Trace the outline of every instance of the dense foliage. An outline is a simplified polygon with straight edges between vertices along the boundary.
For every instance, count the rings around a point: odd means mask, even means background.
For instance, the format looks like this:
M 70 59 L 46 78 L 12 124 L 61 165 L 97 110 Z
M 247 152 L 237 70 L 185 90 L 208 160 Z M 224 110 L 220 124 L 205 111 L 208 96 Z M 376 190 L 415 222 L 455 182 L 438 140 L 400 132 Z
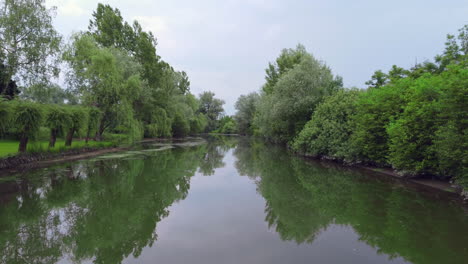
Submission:
M 302 46 L 298 46 L 297 53 L 302 54 L 300 59 L 295 60 L 296 56 L 288 50 L 284 50 L 280 57 L 294 56 L 290 60 L 297 63 L 288 70 L 280 71 L 276 81 L 272 88 L 269 88 L 268 92 L 263 92 L 259 100 L 257 107 L 257 112 L 254 121 L 254 126 L 258 129 L 258 133 L 273 141 L 286 142 L 290 140 L 301 131 L 303 127 L 310 117 L 318 103 L 322 101 L 324 97 L 330 95 L 335 91 L 341 87 L 341 78 L 334 77 L 329 67 L 304 51 Z M 267 70 L 267 82 L 270 83 L 268 75 L 270 67 Z
M 71 145 L 73 137 L 98 140 L 107 139 L 130 142 L 145 137 L 180 137 L 219 129 L 222 115 L 224 102 L 210 92 L 202 93 L 199 98 L 191 94 L 189 78 L 185 72 L 176 70 L 159 56 L 156 49 L 157 44 L 156 37 L 150 32 L 145 32 L 137 20 L 130 24 L 124 20 L 119 10 L 103 4 L 98 4 L 96 11 L 92 15 L 88 30 L 74 33 L 69 42 L 62 45 L 62 38 L 53 27 L 52 20 L 55 8 L 47 9 L 43 0 L 27 0 L 15 1 L 7 0 L 1 3 L 0 14 L 0 98 L 19 102 L 13 108 L 6 102 L 0 102 L 1 123 L 0 128 L 3 137 L 14 139 L 22 138 L 26 145 L 28 140 L 41 130 L 48 130 L 50 134 L 50 147 L 54 147 L 57 136 L 65 136 L 67 145 Z M 64 81 L 66 89 L 53 82 L 60 72 L 60 68 L 66 69 Z M 30 121 L 21 128 L 9 121 L 17 118 Z
M 441 178 L 453 178 L 464 187 L 468 187 L 468 142 L 467 134 L 468 128 L 468 105 L 466 101 L 468 94 L 468 25 L 460 29 L 458 36 L 448 35 L 445 51 L 434 60 L 420 63 L 409 69 L 405 69 L 394 65 L 387 74 L 380 70 L 376 71 L 367 83 L 368 90 L 345 89 L 341 87 L 341 79 L 332 75 L 328 67 L 317 61 L 300 46 L 295 50 L 285 50 L 275 62 L 266 69 L 266 81 L 258 102 L 249 102 L 246 95 L 239 98 L 236 116 L 238 120 L 238 129 L 244 133 L 255 132 L 265 138 L 287 143 L 294 150 L 302 154 L 340 160 L 353 163 L 361 163 L 392 167 L 407 175 L 424 175 Z M 249 122 L 254 115 L 254 122 Z

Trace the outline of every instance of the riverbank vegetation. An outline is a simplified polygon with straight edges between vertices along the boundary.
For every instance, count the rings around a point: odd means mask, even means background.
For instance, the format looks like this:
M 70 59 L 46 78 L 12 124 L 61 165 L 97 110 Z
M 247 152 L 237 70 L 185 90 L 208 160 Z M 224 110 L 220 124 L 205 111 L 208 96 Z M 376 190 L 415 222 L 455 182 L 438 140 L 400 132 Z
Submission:
M 392 167 L 405 175 L 420 175 L 445 179 L 453 179 L 464 188 L 468 187 L 467 123 L 468 69 L 468 24 L 459 30 L 458 36 L 448 35 L 444 51 L 433 60 L 417 64 L 408 70 L 394 65 L 389 72 L 376 71 L 367 84 L 368 89 L 344 88 L 340 77 L 332 74 L 331 69 L 323 62 L 317 60 L 300 45 L 295 49 L 284 49 L 276 61 L 268 65 L 265 77 L 266 81 L 259 94 L 254 93 L 246 96 L 241 96 L 236 103 L 238 129 L 241 133 L 262 136 L 269 140 L 286 144 L 295 151 L 304 155 L 339 160 L 348 163 L 357 163 L 388 167 Z
M 147 137 L 180 137 L 222 129 L 226 125 L 220 121 L 224 115 L 223 101 L 216 98 L 213 92 L 204 92 L 198 97 L 191 93 L 189 79 L 186 73 L 175 69 L 158 55 L 156 37 L 150 32 L 144 30 L 137 20 L 132 23 L 125 22 L 119 10 L 107 5 L 99 4 L 93 13 L 87 31 L 75 32 L 67 42 L 52 26 L 53 9 L 47 9 L 43 1 L 22 1 L 4 0 L 0 10 L 0 139 L 18 141 L 18 152 L 27 152 L 29 143 L 48 141 L 49 149 L 56 149 L 56 140 L 63 139 L 66 147 L 72 147 L 76 138 L 85 142 L 94 141 L 131 142 Z M 226 130 L 235 126 L 228 122 Z M 0 150 L 5 146 L 0 141 Z

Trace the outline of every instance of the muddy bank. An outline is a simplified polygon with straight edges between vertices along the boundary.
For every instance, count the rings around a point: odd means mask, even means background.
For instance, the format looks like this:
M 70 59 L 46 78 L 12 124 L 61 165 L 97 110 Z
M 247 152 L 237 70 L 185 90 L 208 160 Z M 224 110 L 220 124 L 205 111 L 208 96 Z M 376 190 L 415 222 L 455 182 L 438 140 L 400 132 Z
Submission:
M 0 159 L 0 176 L 7 175 L 14 172 L 22 171 L 28 169 L 47 166 L 55 163 L 83 159 L 99 155 L 128 149 L 128 147 L 110 147 L 108 148 L 87 148 L 73 149 L 61 152 L 55 153 L 46 152 L 42 153 L 27 153 L 5 158 Z
M 0 177 L 8 175 L 12 173 L 23 171 L 30 169 L 43 167 L 62 162 L 71 161 L 89 158 L 109 153 L 123 151 L 131 149 L 134 144 L 153 142 L 159 146 L 165 146 L 169 144 L 176 146 L 181 146 L 197 144 L 200 142 L 200 138 L 196 137 L 188 137 L 184 138 L 149 138 L 136 142 L 130 146 L 111 147 L 103 148 L 104 147 L 96 148 L 82 148 L 53 153 L 49 152 L 37 153 L 26 153 L 6 158 L 0 159 Z M 188 141 L 194 141 L 190 143 L 185 143 Z

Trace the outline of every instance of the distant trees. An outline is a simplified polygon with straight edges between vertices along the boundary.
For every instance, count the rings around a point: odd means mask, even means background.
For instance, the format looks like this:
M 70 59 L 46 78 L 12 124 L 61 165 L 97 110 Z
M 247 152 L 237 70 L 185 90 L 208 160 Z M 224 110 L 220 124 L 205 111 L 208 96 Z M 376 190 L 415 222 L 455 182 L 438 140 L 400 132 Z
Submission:
M 207 117 L 208 123 L 206 129 L 207 132 L 212 131 L 218 128 L 218 121 L 221 116 L 224 112 L 223 106 L 225 103 L 223 100 L 215 98 L 215 93 L 207 91 L 199 95 L 200 102 L 198 112 L 203 114 Z
M 245 95 L 241 95 L 235 104 L 235 108 L 237 111 L 234 117 L 237 124 L 237 129 L 240 134 L 248 134 L 250 135 L 254 133 L 254 129 L 253 124 L 254 118 L 256 111 L 257 106 L 260 96 L 255 92 Z

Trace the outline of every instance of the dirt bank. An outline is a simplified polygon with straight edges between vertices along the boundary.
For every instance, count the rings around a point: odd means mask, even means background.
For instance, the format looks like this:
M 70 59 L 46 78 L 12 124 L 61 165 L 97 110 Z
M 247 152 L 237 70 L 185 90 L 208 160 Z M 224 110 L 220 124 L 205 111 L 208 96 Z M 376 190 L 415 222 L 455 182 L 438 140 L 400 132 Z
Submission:
M 52 164 L 69 161 L 72 161 L 97 156 L 102 154 L 120 151 L 128 149 L 128 147 L 110 147 L 108 148 L 86 148 L 74 149 L 56 153 L 50 153 L 46 152 L 42 153 L 27 153 L 5 158 L 0 159 L 0 177 L 16 172 L 21 171 L 28 169 L 48 166 Z

